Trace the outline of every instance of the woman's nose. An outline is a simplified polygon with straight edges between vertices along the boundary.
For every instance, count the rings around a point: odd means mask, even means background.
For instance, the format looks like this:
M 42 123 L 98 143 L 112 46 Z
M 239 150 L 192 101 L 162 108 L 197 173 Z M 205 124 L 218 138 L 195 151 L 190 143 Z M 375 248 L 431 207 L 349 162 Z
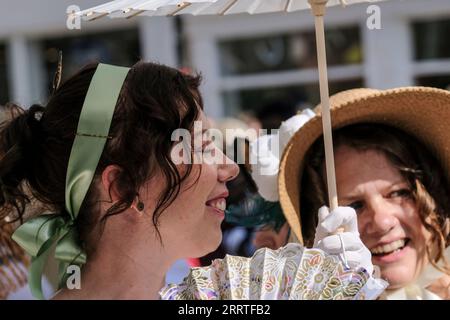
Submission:
M 233 161 L 229 158 L 225 156 L 224 157 L 224 162 L 220 165 L 219 170 L 219 180 L 222 182 L 227 182 L 232 180 L 236 178 L 239 173 L 239 166 Z
M 391 203 L 386 199 L 382 197 L 378 197 L 369 201 L 368 206 L 371 212 L 369 226 L 369 232 L 383 234 L 387 233 L 394 228 L 397 222 L 396 214 L 397 206 Z

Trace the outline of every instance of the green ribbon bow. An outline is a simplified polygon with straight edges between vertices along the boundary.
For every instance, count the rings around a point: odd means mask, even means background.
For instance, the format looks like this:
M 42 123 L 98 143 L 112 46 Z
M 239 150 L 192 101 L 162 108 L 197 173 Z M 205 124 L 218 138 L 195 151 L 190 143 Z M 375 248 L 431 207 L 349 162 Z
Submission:
M 44 299 L 42 291 L 41 279 L 44 268 L 54 245 L 56 242 L 55 253 L 55 258 L 59 263 L 59 272 L 60 286 L 62 286 L 62 282 L 65 277 L 66 270 L 69 265 L 76 265 L 80 266 L 86 262 L 86 255 L 79 245 L 76 230 L 71 222 L 65 219 L 61 215 L 51 214 L 46 214 L 30 220 L 16 230 L 12 237 L 26 252 L 32 256 L 32 261 L 30 269 L 29 283 L 32 294 L 39 299 Z
M 91 184 L 108 136 L 111 123 L 118 97 L 124 81 L 130 68 L 119 67 L 110 65 L 99 64 L 91 81 L 82 109 L 77 129 L 77 133 L 71 150 L 66 177 L 65 202 L 66 209 L 69 215 L 51 214 L 45 214 L 29 220 L 19 227 L 14 233 L 12 237 L 32 258 L 29 276 L 29 283 L 32 294 L 39 299 L 45 299 L 42 290 L 42 274 L 47 261 L 53 251 L 55 259 L 59 262 L 59 288 L 63 286 L 67 268 L 70 264 L 80 266 L 86 263 L 86 254 L 81 247 L 75 223 L 81 206 Z

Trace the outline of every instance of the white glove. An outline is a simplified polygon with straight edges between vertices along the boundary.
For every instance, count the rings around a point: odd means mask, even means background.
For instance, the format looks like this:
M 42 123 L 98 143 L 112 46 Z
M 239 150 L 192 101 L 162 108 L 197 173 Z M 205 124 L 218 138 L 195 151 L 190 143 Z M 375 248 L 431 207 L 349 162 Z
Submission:
M 371 259 L 371 253 L 368 249 L 362 242 L 359 236 L 356 213 L 354 209 L 350 207 L 339 207 L 330 213 L 328 207 L 325 206 L 319 209 L 318 215 L 319 219 L 314 240 L 314 247 L 333 255 L 341 255 L 341 257 L 348 266 L 355 269 L 361 267 L 367 270 L 370 276 L 373 274 L 373 265 Z M 338 229 L 344 227 L 344 233 L 334 234 Z
M 267 135 L 262 136 L 250 144 L 250 149 L 252 168 L 252 177 L 258 187 L 259 193 L 265 200 L 275 202 L 279 201 L 278 188 L 278 175 L 280 158 L 284 149 L 293 135 L 308 121 L 316 115 L 311 109 L 305 109 L 301 113 L 290 118 L 282 123 L 277 134 Z

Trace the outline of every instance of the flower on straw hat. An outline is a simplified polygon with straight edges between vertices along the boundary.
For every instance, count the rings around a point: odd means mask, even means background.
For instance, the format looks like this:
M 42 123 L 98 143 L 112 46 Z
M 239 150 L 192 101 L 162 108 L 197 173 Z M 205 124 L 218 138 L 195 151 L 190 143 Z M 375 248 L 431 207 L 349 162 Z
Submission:
M 250 153 L 255 161 L 252 165 L 252 176 L 258 188 L 260 195 L 267 201 L 275 202 L 279 200 L 278 191 L 278 176 L 280 159 L 282 152 L 293 135 L 306 123 L 316 115 L 311 109 L 305 109 L 300 113 L 290 118 L 282 123 L 277 134 L 265 135 L 260 137 L 250 145 Z M 279 145 L 279 150 L 276 149 Z

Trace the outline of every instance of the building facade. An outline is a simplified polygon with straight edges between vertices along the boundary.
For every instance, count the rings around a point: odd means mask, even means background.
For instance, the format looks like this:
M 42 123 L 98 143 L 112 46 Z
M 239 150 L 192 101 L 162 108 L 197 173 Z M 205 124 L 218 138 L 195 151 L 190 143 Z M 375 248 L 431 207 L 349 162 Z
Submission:
M 162 18 L 139 17 L 127 20 L 106 18 L 91 22 L 81 22 L 81 29 L 69 30 L 66 24 L 66 9 L 75 3 L 82 9 L 107 1 L 67 0 L 14 1 L 0 0 L 0 100 L 0 104 L 11 100 L 27 106 L 35 102 L 44 103 L 50 91 L 51 80 L 55 69 L 59 50 L 63 51 L 65 77 L 86 62 L 94 60 L 125 65 L 130 65 L 142 58 L 202 72 L 204 79 L 202 90 L 207 112 L 212 117 L 232 116 L 244 111 L 253 112 L 271 100 L 288 100 L 302 107 L 316 104 L 319 100 L 313 17 L 308 11 L 284 14 L 247 15 Z M 422 85 L 450 88 L 450 0 L 392 0 L 373 7 L 369 4 L 330 8 L 326 16 L 327 52 L 331 93 L 350 88 L 365 86 L 381 89 L 409 85 Z M 379 14 L 381 29 L 373 28 L 373 20 Z

